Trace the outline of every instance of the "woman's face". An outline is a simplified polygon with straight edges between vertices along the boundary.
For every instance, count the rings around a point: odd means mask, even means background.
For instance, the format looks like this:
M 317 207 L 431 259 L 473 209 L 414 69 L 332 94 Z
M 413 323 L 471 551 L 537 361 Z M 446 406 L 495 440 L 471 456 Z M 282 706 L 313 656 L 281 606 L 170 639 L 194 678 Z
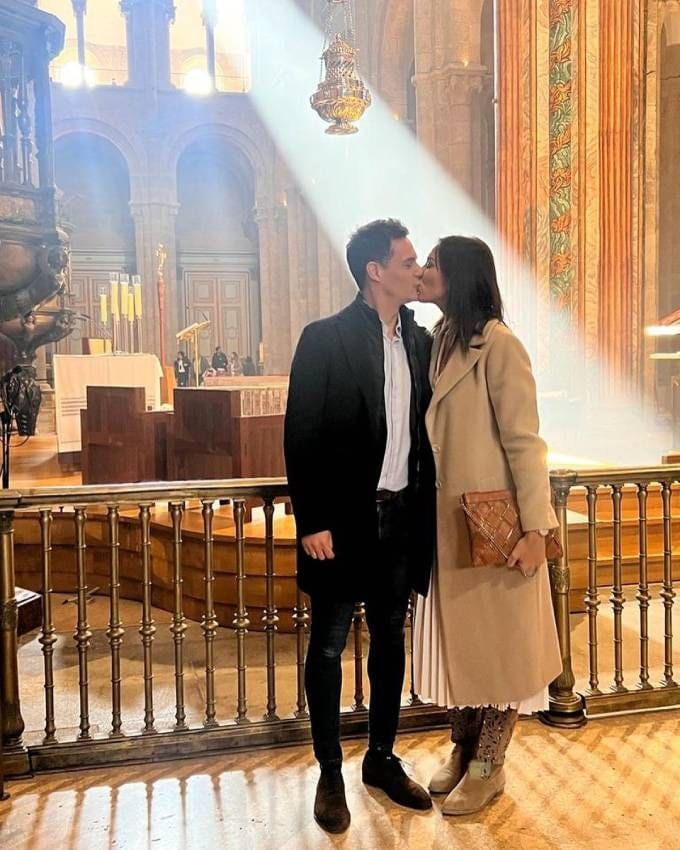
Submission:
M 447 284 L 436 262 L 436 249 L 433 249 L 430 253 L 426 262 L 422 269 L 422 273 L 418 289 L 418 298 L 420 302 L 427 303 L 434 303 L 443 308 L 446 301 L 447 293 Z

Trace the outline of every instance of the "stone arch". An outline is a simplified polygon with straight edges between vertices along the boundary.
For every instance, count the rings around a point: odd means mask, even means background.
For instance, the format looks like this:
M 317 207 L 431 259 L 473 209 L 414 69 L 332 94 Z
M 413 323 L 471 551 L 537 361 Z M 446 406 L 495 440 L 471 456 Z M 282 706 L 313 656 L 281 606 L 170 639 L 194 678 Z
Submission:
M 126 162 L 131 182 L 137 179 L 143 170 L 143 164 L 146 158 L 143 148 L 134 141 L 130 136 L 108 123 L 99 119 L 83 118 L 66 118 L 55 122 L 53 133 L 55 142 L 67 135 L 74 134 L 89 134 L 104 138 L 114 146 Z
M 184 314 L 190 322 L 208 318 L 211 325 L 200 334 L 199 344 L 202 355 L 209 357 L 215 345 L 229 344 L 229 350 L 254 356 L 260 339 L 259 233 L 254 216 L 256 175 L 247 154 L 226 134 L 203 130 L 200 136 L 187 143 L 175 161 L 178 208 L 175 235 L 178 285 L 184 304 Z
M 55 161 L 56 183 L 60 193 L 59 201 L 61 225 L 69 232 L 71 245 L 70 302 L 81 317 L 72 334 L 57 345 L 59 353 L 80 353 L 81 337 L 101 337 L 109 332 L 108 321 L 100 321 L 100 295 L 107 290 L 110 272 L 133 274 L 136 270 L 136 234 L 130 207 L 131 184 L 128 160 L 118 146 L 102 133 L 79 130 L 60 134 L 55 143 Z
M 209 137 L 214 137 L 224 140 L 242 154 L 248 164 L 254 179 L 254 183 L 257 194 L 259 184 L 268 179 L 270 167 L 266 163 L 264 153 L 251 137 L 238 128 L 218 123 L 207 123 L 194 126 L 183 132 L 171 141 L 165 152 L 163 159 L 164 170 L 174 174 L 183 153 L 193 144 Z

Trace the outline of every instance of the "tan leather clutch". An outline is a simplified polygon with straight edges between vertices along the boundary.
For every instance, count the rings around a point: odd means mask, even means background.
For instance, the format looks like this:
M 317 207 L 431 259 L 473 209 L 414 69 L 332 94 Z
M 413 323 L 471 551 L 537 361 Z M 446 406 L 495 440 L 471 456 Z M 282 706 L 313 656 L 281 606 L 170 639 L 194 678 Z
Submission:
M 473 492 L 464 493 L 460 499 L 465 514 L 470 538 L 472 565 L 479 566 L 505 565 L 515 546 L 524 533 L 520 523 L 519 512 L 514 495 L 509 489 L 495 491 Z M 557 530 L 552 528 L 545 539 L 546 545 L 546 556 L 549 561 L 558 560 L 563 554 Z

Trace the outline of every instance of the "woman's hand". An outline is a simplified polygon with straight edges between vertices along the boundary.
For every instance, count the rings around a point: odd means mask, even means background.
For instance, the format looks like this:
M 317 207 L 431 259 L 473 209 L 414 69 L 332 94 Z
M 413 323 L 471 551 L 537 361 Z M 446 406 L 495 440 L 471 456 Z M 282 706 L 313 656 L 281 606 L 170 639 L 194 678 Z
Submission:
M 516 545 L 507 561 L 507 567 L 511 569 L 519 569 L 525 577 L 532 577 L 546 561 L 545 537 L 537 531 L 527 531 Z

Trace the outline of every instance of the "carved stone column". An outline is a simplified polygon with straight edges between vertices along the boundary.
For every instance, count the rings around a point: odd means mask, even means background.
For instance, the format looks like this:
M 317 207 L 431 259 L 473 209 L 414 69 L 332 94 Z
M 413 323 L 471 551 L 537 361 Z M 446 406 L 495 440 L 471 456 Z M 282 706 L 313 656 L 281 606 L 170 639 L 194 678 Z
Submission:
M 288 284 L 287 243 L 287 211 L 284 205 L 269 205 L 265 202 L 259 202 L 256 208 L 255 214 L 259 235 L 259 260 L 262 321 L 262 338 L 264 354 L 264 374 L 287 374 L 290 366 L 290 348 Z
M 149 90 L 170 87 L 170 50 L 169 27 L 174 18 L 175 12 L 173 0 L 121 0 L 121 9 L 126 16 L 129 74 L 130 85 Z
M 132 201 L 130 207 L 135 226 L 137 261 L 137 271 L 142 280 L 143 316 L 143 339 L 145 351 L 160 354 L 160 333 L 158 299 L 156 289 L 157 262 L 155 252 L 161 243 L 167 251 L 167 260 L 165 266 L 165 281 L 169 296 L 168 305 L 176 305 L 177 309 L 166 309 L 165 349 L 167 358 L 174 357 L 176 346 L 175 334 L 179 329 L 179 311 L 184 298 L 180 296 L 180 284 L 177 280 L 176 245 L 175 227 L 178 204 L 146 199 L 142 201 Z
M 488 71 L 480 63 L 480 46 L 481 22 L 479 11 L 472 8 L 463 9 L 433 0 L 415 0 L 415 51 L 416 63 L 414 79 L 416 91 L 418 137 L 456 180 L 459 185 L 471 195 L 479 197 L 481 189 L 474 182 L 474 151 L 481 148 L 480 125 L 474 114 L 478 94 Z

